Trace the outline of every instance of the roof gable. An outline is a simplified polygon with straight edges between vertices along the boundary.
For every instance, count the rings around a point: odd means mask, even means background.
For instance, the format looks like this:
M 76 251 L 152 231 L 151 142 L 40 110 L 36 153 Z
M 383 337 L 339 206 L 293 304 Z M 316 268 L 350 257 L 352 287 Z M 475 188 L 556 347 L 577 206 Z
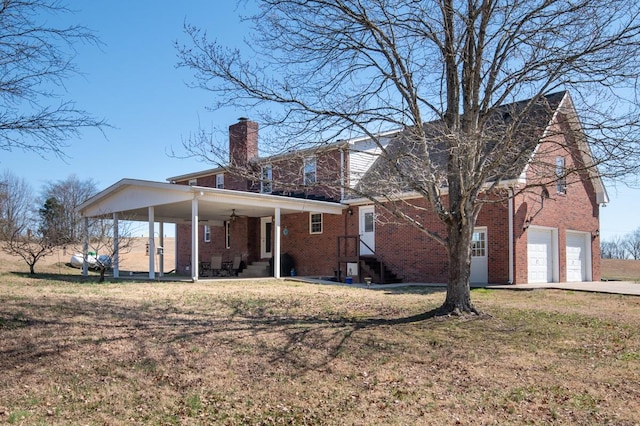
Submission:
M 542 97 L 536 101 L 531 99 L 500 106 L 486 119 L 479 146 L 482 151 L 477 153 L 478 163 L 474 173 L 484 173 L 484 182 L 498 184 L 523 179 L 525 171 L 535 156 L 536 150 L 542 140 L 547 137 L 551 125 L 557 118 L 559 112 L 571 116 L 572 129 L 577 135 L 576 139 L 584 156 L 584 164 L 591 165 L 590 174 L 600 200 L 608 200 L 603 184 L 593 164 L 592 158 L 569 94 L 565 90 Z M 363 194 L 370 194 L 372 187 L 380 191 L 378 195 L 412 191 L 415 185 L 435 178 L 441 180 L 445 190 L 447 165 L 450 146 L 447 142 L 448 135 L 444 125 L 440 120 L 423 124 L 423 129 L 427 143 L 421 138 L 414 138 L 414 128 L 407 128 L 395 133 L 386 149 L 386 155 L 378 157 L 355 187 L 351 196 L 356 198 Z M 424 160 L 429 157 L 428 167 Z

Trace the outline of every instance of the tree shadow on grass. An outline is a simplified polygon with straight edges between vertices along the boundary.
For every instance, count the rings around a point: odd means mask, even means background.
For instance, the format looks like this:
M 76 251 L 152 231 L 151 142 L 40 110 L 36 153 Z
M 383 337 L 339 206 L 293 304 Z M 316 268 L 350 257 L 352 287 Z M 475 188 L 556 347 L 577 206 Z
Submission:
M 3 361 L 0 372 L 19 371 L 27 375 L 70 358 L 79 359 L 85 358 L 102 359 L 103 364 L 114 364 L 114 358 L 149 359 L 160 366 L 188 358 L 185 347 L 215 348 L 241 358 L 246 351 L 250 363 L 258 363 L 260 368 L 271 368 L 270 363 L 285 365 L 290 375 L 298 375 L 310 370 L 322 370 L 345 351 L 358 352 L 359 342 L 350 347 L 350 342 L 357 333 L 382 327 L 395 327 L 435 319 L 437 310 L 396 318 L 352 318 L 347 315 L 330 314 L 325 316 L 299 314 L 271 315 L 268 310 L 217 299 L 211 309 L 204 307 L 177 306 L 157 300 L 150 303 L 130 302 L 57 295 L 25 299 L 7 299 L 0 305 L 0 357 Z

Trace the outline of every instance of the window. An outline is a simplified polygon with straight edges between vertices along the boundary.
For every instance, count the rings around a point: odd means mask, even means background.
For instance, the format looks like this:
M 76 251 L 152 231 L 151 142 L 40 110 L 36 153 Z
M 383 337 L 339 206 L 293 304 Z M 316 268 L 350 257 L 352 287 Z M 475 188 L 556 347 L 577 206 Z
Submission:
M 474 231 L 472 238 L 472 246 L 471 248 L 473 257 L 486 257 L 486 231 Z
M 556 157 L 556 175 L 557 179 L 556 183 L 557 193 L 564 194 L 566 193 L 567 186 L 566 181 L 566 174 L 565 161 L 564 157 L 558 156 L 560 157 Z
M 220 189 L 224 189 L 224 174 L 217 174 L 216 177 L 216 188 Z
M 261 179 L 261 193 L 272 193 L 272 165 L 266 165 L 262 166 Z
M 188 181 L 188 185 L 190 186 L 194 186 L 197 185 L 197 179 L 191 179 Z
M 310 233 L 313 234 L 321 234 L 323 225 L 322 220 L 322 213 L 310 213 Z
M 211 229 L 209 225 L 204 225 L 204 242 L 210 242 L 211 240 Z
M 231 246 L 231 239 L 230 226 L 231 222 L 230 221 L 226 221 L 224 222 L 225 234 L 225 248 L 229 249 Z
M 303 184 L 306 186 L 315 184 L 317 182 L 316 169 L 317 162 L 315 157 L 306 157 L 304 161 L 304 180 Z
M 364 227 L 364 232 L 365 232 L 369 233 L 374 232 L 374 223 L 375 219 L 374 212 L 366 212 L 365 211 L 363 220 L 364 224 L 363 229 Z

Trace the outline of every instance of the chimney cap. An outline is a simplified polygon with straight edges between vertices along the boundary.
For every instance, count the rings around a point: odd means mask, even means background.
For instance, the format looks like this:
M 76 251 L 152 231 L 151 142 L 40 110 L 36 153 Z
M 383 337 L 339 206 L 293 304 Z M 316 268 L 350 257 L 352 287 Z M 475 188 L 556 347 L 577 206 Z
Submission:
M 239 117 L 238 120 L 239 122 L 243 122 L 248 121 L 248 118 L 246 117 Z

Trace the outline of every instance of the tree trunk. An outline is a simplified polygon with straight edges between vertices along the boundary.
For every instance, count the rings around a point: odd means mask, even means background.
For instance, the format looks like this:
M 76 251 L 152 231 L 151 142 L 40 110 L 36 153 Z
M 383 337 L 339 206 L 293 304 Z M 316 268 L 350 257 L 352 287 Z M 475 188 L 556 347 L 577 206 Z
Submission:
M 450 314 L 461 315 L 468 313 L 480 314 L 471 302 L 470 292 L 471 243 L 474 227 L 474 221 L 468 218 L 465 222 L 458 217 L 453 220 L 449 227 L 449 244 L 448 261 L 449 259 L 447 293 L 445 301 L 439 309 L 439 314 L 446 315 Z

